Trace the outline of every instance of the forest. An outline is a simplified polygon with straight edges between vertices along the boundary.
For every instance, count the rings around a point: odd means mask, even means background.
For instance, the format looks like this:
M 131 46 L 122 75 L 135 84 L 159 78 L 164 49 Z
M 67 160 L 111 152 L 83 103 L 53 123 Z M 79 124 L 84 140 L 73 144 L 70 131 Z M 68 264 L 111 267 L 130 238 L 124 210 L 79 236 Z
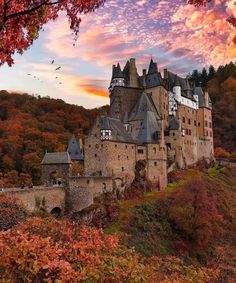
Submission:
M 67 104 L 62 100 L 47 97 L 33 96 L 27 94 L 9 93 L 6 91 L 0 91 L 0 182 L 9 187 L 14 186 L 18 186 L 23 182 L 27 184 L 33 182 L 34 186 L 40 184 L 40 163 L 46 151 L 50 152 L 65 151 L 72 134 L 82 138 L 87 134 L 97 115 L 108 112 L 108 106 L 89 110 L 80 106 Z M 201 72 L 196 70 L 191 73 L 189 77 L 195 80 L 197 85 L 202 85 L 210 94 L 213 105 L 213 127 L 216 152 L 219 156 L 226 156 L 235 155 L 236 147 L 236 64 L 232 62 L 224 66 L 220 66 L 217 70 L 212 66 L 207 70 L 204 68 Z

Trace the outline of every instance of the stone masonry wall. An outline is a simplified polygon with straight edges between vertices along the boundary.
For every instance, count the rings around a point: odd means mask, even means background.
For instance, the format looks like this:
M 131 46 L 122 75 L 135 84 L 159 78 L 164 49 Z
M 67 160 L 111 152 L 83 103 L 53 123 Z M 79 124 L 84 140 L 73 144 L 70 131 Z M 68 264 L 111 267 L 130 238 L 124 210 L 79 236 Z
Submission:
M 40 188 L 33 188 L 14 191 L 7 192 L 17 199 L 19 203 L 22 203 L 27 210 L 31 212 L 32 212 L 38 209 L 43 206 L 43 202 L 45 202 L 45 209 L 50 213 L 53 208 L 57 207 L 61 209 L 62 213 L 64 212 L 65 204 L 65 192 L 64 188 L 60 187 L 53 187 L 47 188 L 44 187 Z
M 60 174 L 62 181 L 62 186 L 63 186 L 67 187 L 69 182 L 69 177 L 71 174 L 71 165 L 69 164 L 49 164 L 47 165 L 42 165 L 42 181 L 45 186 L 52 186 L 52 181 L 50 175 L 54 172 L 56 172 Z

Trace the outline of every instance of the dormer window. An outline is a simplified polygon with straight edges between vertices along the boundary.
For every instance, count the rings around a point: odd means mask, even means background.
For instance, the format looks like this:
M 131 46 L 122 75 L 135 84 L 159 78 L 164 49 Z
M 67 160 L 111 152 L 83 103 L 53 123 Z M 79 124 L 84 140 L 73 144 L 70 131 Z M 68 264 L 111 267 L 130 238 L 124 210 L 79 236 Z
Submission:
M 111 130 L 101 130 L 101 140 L 107 140 L 111 139 Z

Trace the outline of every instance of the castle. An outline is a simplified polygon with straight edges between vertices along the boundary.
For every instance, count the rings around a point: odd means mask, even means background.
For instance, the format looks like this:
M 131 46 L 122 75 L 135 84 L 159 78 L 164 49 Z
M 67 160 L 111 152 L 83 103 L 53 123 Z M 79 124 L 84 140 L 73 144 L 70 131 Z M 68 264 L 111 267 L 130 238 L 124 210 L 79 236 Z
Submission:
M 135 178 L 137 163 L 141 161 L 145 164 L 145 172 L 146 180 L 161 191 L 167 186 L 167 173 L 174 168 L 185 168 L 193 165 L 203 158 L 210 161 L 214 158 L 212 123 L 212 105 L 209 95 L 186 78 L 182 78 L 164 68 L 164 76 L 159 72 L 157 64 L 151 59 L 148 70 L 144 69 L 141 76 L 137 71 L 135 59 L 131 57 L 122 70 L 119 64 L 112 66 L 112 76 L 109 88 L 110 105 L 109 116 L 98 116 L 89 134 L 84 141 L 83 149 L 73 136 L 66 153 L 46 153 L 42 162 L 42 176 L 44 184 L 49 185 L 58 180 L 64 186 L 68 188 L 68 198 L 72 200 L 79 189 L 81 194 L 89 194 L 90 203 L 94 197 L 105 191 L 121 190 L 130 185 Z M 79 176 L 72 176 L 71 171 L 72 162 L 84 162 L 84 173 Z M 54 174 L 60 172 L 60 178 Z

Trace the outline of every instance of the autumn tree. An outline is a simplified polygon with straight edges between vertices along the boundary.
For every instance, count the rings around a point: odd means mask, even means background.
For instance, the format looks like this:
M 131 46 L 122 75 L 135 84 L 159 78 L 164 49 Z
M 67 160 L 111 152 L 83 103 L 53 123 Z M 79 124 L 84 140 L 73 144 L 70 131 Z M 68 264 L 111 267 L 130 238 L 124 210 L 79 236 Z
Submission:
M 1 193 L 0 196 L 0 230 L 7 230 L 15 225 L 20 221 L 24 219 L 26 215 L 26 210 L 21 205 L 17 204 L 16 199 L 4 193 Z
M 39 36 L 39 32 L 45 24 L 51 20 L 55 20 L 61 11 L 65 12 L 69 22 L 71 30 L 73 31 L 75 38 L 77 37 L 81 20 L 79 15 L 83 13 L 88 13 L 94 10 L 103 4 L 104 0 L 20 0 L 22 1 L 14 0 L 0 0 L 0 7 L 0 66 L 6 62 L 9 66 L 13 64 L 13 55 L 16 53 L 22 54 L 33 42 Z

